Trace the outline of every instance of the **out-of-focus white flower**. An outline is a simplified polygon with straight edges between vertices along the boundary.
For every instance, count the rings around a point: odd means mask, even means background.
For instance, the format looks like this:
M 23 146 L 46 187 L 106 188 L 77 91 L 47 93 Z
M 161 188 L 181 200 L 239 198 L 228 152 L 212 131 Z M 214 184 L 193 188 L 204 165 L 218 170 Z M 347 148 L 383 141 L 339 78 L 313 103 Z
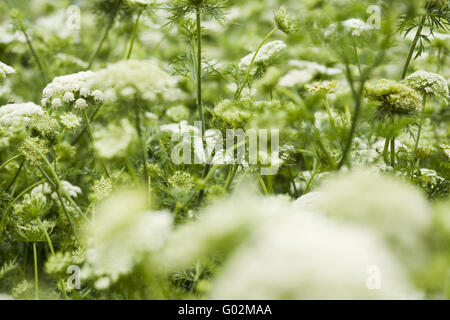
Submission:
M 314 76 L 320 75 L 332 77 L 337 75 L 342 74 L 342 70 L 338 68 L 330 68 L 315 62 L 308 61 L 302 60 L 289 60 L 289 65 L 301 70 L 305 70 L 310 71 L 313 75 Z
M 405 271 L 399 262 L 377 236 L 366 229 L 337 222 L 318 215 L 305 212 L 298 212 L 288 207 L 288 211 L 279 211 L 277 215 L 265 220 L 260 226 L 256 225 L 254 234 L 247 243 L 240 247 L 229 259 L 213 284 L 213 288 L 210 296 L 214 299 L 363 299 L 398 299 L 417 298 L 418 294 L 409 283 Z M 378 278 L 372 283 L 371 274 L 374 270 L 379 273 Z M 263 209 L 255 203 L 254 211 Z M 374 288 L 377 284 L 379 280 L 379 287 Z
M 12 104 L 5 105 L 0 107 L 0 125 L 10 126 L 10 125 L 14 124 L 19 121 L 23 121 L 27 124 L 29 123 L 33 115 L 40 115 L 44 114 L 43 108 L 31 102 L 26 103 Z
M 88 227 L 87 235 L 88 239 L 87 262 L 85 273 L 89 276 L 100 277 L 98 287 L 103 289 L 115 281 L 121 276 L 131 272 L 136 263 L 140 262 L 144 254 L 158 251 L 164 244 L 171 232 L 173 223 L 172 215 L 166 211 L 154 212 L 146 211 L 146 197 L 139 192 L 124 192 L 104 202 L 95 212 L 91 223 Z M 104 277 L 108 278 L 111 282 L 105 281 Z
M 256 56 L 254 64 L 262 64 L 266 63 L 275 56 L 279 53 L 286 48 L 286 44 L 280 40 L 276 40 L 263 45 Z M 251 64 L 255 51 L 242 58 L 239 64 L 239 68 L 242 70 L 247 70 Z
M 178 137 L 183 135 L 189 133 L 200 135 L 200 129 L 197 127 L 188 124 L 187 120 L 183 120 L 178 123 L 174 123 L 162 125 L 160 127 L 160 131 L 166 132 L 170 132 L 173 135 Z
M 430 227 L 430 209 L 425 198 L 418 189 L 394 178 L 385 176 L 368 171 L 360 171 L 348 175 L 340 176 L 330 179 L 318 189 L 320 193 L 315 202 L 310 204 L 306 209 L 322 213 L 341 220 L 372 228 L 385 235 L 385 239 L 400 249 L 410 253 L 417 250 L 420 237 Z M 298 201 L 302 202 L 301 197 Z
M 297 85 L 302 85 L 306 83 L 307 83 L 313 79 L 314 75 L 310 70 L 291 70 L 284 76 L 279 80 L 279 85 L 283 87 L 293 87 Z
M 369 30 L 373 29 L 373 27 L 360 19 L 352 18 L 341 22 L 341 24 L 345 31 L 349 33 L 353 36 L 361 36 L 362 33 Z M 326 29 L 325 34 L 325 36 L 328 37 L 336 33 L 337 28 L 337 24 L 332 24 Z
M 131 100 L 136 98 L 140 98 L 147 101 L 154 102 L 160 99 L 167 101 L 175 101 L 180 98 L 181 92 L 176 88 L 178 79 L 171 76 L 151 61 L 128 60 L 109 65 L 107 68 L 95 72 L 95 76 L 91 82 L 91 86 L 105 92 L 105 101 L 112 102 L 120 98 L 127 100 Z
M 428 96 L 434 97 L 438 100 L 443 103 L 447 103 L 450 99 L 449 90 L 447 82 L 445 78 L 438 74 L 432 73 L 421 70 L 412 74 L 405 79 L 405 83 L 412 88 Z
M 106 128 L 101 128 L 94 133 L 94 147 L 100 157 L 105 159 L 122 158 L 128 157 L 130 153 L 130 148 L 134 147 L 133 141 L 136 141 L 137 137 L 136 131 L 127 119 L 122 119 L 119 125 L 114 123 L 108 125 Z
M 5 64 L 0 61 L 0 80 L 3 80 L 7 75 L 14 74 L 15 72 L 15 70 L 11 67 L 9 65 Z

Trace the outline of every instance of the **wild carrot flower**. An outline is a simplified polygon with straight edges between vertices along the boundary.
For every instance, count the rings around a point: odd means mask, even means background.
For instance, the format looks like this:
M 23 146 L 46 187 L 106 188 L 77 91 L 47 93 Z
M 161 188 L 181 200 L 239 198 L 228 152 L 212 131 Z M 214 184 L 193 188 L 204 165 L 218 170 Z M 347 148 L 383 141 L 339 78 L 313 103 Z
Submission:
M 0 125 L 9 126 L 22 121 L 27 124 L 29 123 L 34 115 L 43 115 L 44 113 L 43 108 L 31 102 L 27 103 L 11 104 L 5 105 L 0 107 Z
M 433 97 L 445 105 L 450 99 L 449 90 L 447 82 L 445 78 L 438 74 L 421 70 L 412 74 L 406 78 L 404 82 L 409 86 L 414 89 L 420 92 L 424 95 L 428 97 Z
M 15 70 L 11 67 L 10 66 L 5 64 L 0 61 L 0 80 L 1 80 L 5 79 L 7 75 L 14 74 L 15 72 Z

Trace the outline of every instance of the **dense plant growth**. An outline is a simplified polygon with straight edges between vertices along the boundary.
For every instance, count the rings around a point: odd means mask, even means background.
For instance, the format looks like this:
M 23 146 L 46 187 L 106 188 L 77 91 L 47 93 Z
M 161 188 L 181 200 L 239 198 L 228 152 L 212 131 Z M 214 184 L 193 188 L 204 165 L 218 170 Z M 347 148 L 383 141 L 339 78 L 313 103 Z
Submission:
M 449 91 L 450 9 L 448 0 L 361 1 L 223 0 L 4 0 L 0 4 L 0 297 L 20 299 L 358 299 L 450 299 L 450 96 Z

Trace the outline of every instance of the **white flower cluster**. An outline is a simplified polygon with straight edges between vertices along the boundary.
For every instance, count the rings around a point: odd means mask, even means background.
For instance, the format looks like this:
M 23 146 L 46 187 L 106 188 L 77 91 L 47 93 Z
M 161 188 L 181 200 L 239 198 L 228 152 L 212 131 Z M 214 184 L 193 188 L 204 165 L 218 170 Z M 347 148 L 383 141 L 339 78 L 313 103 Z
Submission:
M 44 183 L 39 185 L 31 190 L 31 195 L 35 194 L 50 195 L 50 196 L 53 200 L 57 200 L 58 196 L 56 192 L 53 192 L 49 184 L 48 183 Z M 81 188 L 74 186 L 69 182 L 62 179 L 61 184 L 61 185 L 64 190 L 69 196 L 73 198 L 77 198 L 82 192 Z
M 372 298 L 407 298 L 416 297 L 416 292 L 409 283 L 402 265 L 376 233 L 364 227 L 345 223 L 300 209 L 288 199 L 271 197 L 263 198 L 254 196 L 247 191 L 253 187 L 246 185 L 232 198 L 216 204 L 204 210 L 196 221 L 183 225 L 173 233 L 163 251 L 161 259 L 169 270 L 177 270 L 189 267 L 197 261 L 211 253 L 220 251 L 225 263 L 214 282 L 210 297 L 214 299 L 311 299 L 324 298 L 329 299 Z M 383 274 L 383 286 L 378 290 L 369 290 L 367 274 L 368 270 L 373 265 L 379 266 Z
M 92 85 L 91 84 L 94 74 L 92 71 L 85 71 L 74 74 L 66 75 L 54 78 L 52 82 L 45 87 L 43 91 L 43 98 L 41 102 L 42 106 L 50 106 L 54 108 L 62 107 L 65 104 L 73 104 L 76 109 L 85 109 L 88 105 L 88 100 L 90 99 L 97 103 L 102 103 L 104 98 L 103 93 L 99 90 L 92 90 Z
M 108 103 L 113 102 L 119 99 L 129 101 L 138 98 L 151 102 L 156 102 L 161 99 L 165 101 L 175 101 L 180 98 L 181 92 L 176 88 L 177 84 L 177 78 L 171 76 L 151 61 L 145 61 L 129 60 L 113 64 L 104 69 L 95 72 L 95 76 L 92 82 L 92 86 L 101 90 L 105 93 L 105 101 Z
M 121 158 L 125 158 L 129 155 L 130 147 L 134 147 L 133 141 L 136 141 L 137 137 L 136 131 L 127 119 L 122 119 L 119 124 L 112 123 L 105 127 L 98 130 L 94 133 L 94 147 L 100 157 L 106 159 Z
M 318 212 L 346 221 L 374 229 L 384 235 L 387 241 L 395 243 L 401 251 L 407 254 L 418 249 L 420 236 L 430 225 L 430 211 L 426 200 L 420 191 L 410 185 L 400 182 L 396 179 L 382 176 L 369 171 L 362 171 L 344 176 L 339 176 L 329 180 L 325 185 L 317 190 L 321 193 L 314 203 L 306 209 L 311 211 Z M 302 203 L 302 197 L 297 202 Z
M 33 115 L 41 115 L 44 113 L 43 108 L 31 102 L 27 102 L 29 103 L 10 104 L 0 107 L 0 125 L 9 126 L 21 121 L 25 122 L 27 124 L 29 123 Z
M 15 70 L 11 67 L 10 66 L 5 64 L 0 61 L 0 80 L 5 79 L 7 75 L 16 73 L 15 72 Z
M 348 225 L 306 212 L 296 212 L 291 208 L 285 208 L 290 211 L 280 211 L 277 218 L 273 217 L 257 228 L 251 242 L 237 250 L 228 261 L 213 287 L 211 298 L 216 299 L 370 299 L 416 298 L 417 294 L 408 281 L 402 266 L 384 244 L 373 233 L 366 229 Z M 383 273 L 383 286 L 374 291 L 367 273 L 374 267 Z
M 88 235 L 87 264 L 83 271 L 84 277 L 94 277 L 99 278 L 95 286 L 99 289 L 106 289 L 110 283 L 117 281 L 120 276 L 131 272 L 134 266 L 143 258 L 144 254 L 154 252 L 160 249 L 164 244 L 171 232 L 174 218 L 167 212 L 147 212 L 145 198 L 140 192 L 125 192 L 106 201 L 94 213 L 92 221 L 88 227 Z
M 296 69 L 294 69 L 289 71 L 285 76 L 281 77 L 279 81 L 279 85 L 285 87 L 292 87 L 296 86 L 303 85 L 310 82 L 314 78 L 318 76 L 334 77 L 342 73 L 342 70 L 337 68 L 329 68 L 325 66 L 319 64 L 315 62 L 300 60 L 290 60 L 288 64 Z
M 283 50 L 286 48 L 286 44 L 280 40 L 276 40 L 263 45 L 256 56 L 254 64 L 263 64 L 268 62 Z M 239 68 L 242 70 L 247 70 L 251 64 L 255 51 L 242 58 L 239 64 Z
M 450 99 L 449 91 L 447 82 L 445 78 L 438 74 L 421 70 L 420 70 L 408 76 L 405 80 L 406 84 L 412 88 L 428 96 L 432 96 L 444 104 L 448 102 Z
M 341 24 L 345 31 L 349 33 L 353 36 L 359 36 L 364 32 L 373 29 L 373 27 L 360 19 L 354 18 L 341 22 Z M 328 37 L 336 33 L 337 29 L 337 24 L 331 24 L 325 31 L 325 36 Z
M 439 183 L 440 183 L 446 180 L 445 179 L 437 174 L 438 173 L 434 170 L 424 168 L 420 168 L 420 173 L 415 173 L 414 175 L 415 177 L 420 179 L 420 182 L 423 187 L 434 186 L 435 186 Z

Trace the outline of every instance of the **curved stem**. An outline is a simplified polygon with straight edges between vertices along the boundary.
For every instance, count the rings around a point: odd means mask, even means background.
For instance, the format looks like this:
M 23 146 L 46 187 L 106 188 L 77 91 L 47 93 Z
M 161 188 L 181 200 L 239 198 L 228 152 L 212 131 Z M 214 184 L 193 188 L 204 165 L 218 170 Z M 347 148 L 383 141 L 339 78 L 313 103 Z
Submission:
M 260 50 L 267 40 L 277 31 L 278 31 L 278 27 L 277 27 L 271 31 L 262 41 L 259 45 L 253 56 L 251 63 L 248 69 L 245 77 L 243 82 L 237 91 L 235 95 L 235 98 L 239 99 L 242 93 L 242 92 L 246 85 L 249 79 L 251 71 L 255 62 L 257 56 Z
M 84 119 L 86 123 L 86 127 L 90 138 L 92 143 L 94 143 L 94 137 L 92 129 L 90 123 L 89 118 L 87 114 L 86 109 L 83 109 L 83 113 Z M 110 178 L 110 176 L 105 164 L 104 163 L 100 158 L 99 161 L 107 177 Z
M 145 185 L 146 193 L 148 196 L 149 192 L 149 176 L 147 166 L 147 149 L 144 141 L 142 132 L 141 127 L 141 117 L 139 107 L 136 103 L 134 110 L 135 108 L 135 121 L 136 129 L 138 134 L 140 147 L 141 147 L 141 160 L 143 164 L 143 169 Z
M 27 45 L 28 46 L 31 53 L 36 62 L 41 73 L 42 79 L 46 84 L 48 82 L 47 78 L 47 74 L 39 57 L 33 45 L 24 25 L 21 20 L 18 17 L 17 19 L 13 19 L 18 23 L 19 28 L 23 34 L 25 38 Z M 14 9 L 9 0 L 6 0 L 6 3 L 10 10 Z
M 38 270 L 37 255 L 36 242 L 33 242 L 33 247 L 34 265 L 34 269 L 35 287 L 35 300 L 39 300 L 39 293 L 38 274 Z
M 413 163 L 415 163 L 417 159 L 417 151 L 419 144 L 420 139 L 423 125 L 425 110 L 426 101 L 426 97 L 424 94 L 423 99 L 422 112 L 420 122 L 415 144 L 413 154 Z
M 393 136 L 391 140 L 391 150 L 390 148 L 391 165 L 394 169 L 395 166 L 395 155 L 396 157 L 395 148 L 395 137 Z
M 421 19 L 414 39 L 412 44 L 403 69 L 401 79 L 403 80 L 406 76 L 408 68 L 415 50 L 417 43 L 419 41 L 426 19 L 426 15 L 423 15 Z
M 130 59 L 134 44 L 136 36 L 139 23 L 143 10 L 140 10 L 137 16 L 135 24 L 133 30 L 132 36 L 131 38 L 129 50 L 127 55 L 126 60 L 128 60 Z
M 196 14 L 197 50 L 197 74 L 196 78 L 197 84 L 197 100 L 198 110 L 202 124 L 202 141 L 204 140 L 204 136 L 206 129 L 205 117 L 204 114 L 202 100 L 202 41 L 201 18 L 201 14 L 200 9 L 201 8 L 197 7 Z
M 88 68 L 86 69 L 90 69 L 92 66 L 94 61 L 100 52 L 103 45 L 106 40 L 111 29 L 115 21 L 116 14 L 112 16 L 111 17 L 106 28 L 102 37 L 94 53 L 91 57 L 89 61 Z
M 20 153 L 19 155 L 13 156 L 13 157 L 9 159 L 1 165 L 0 166 L 0 170 L 1 170 L 5 167 L 11 162 L 17 159 L 22 156 Z
M 49 235 L 40 218 L 37 218 L 37 220 L 46 238 L 47 242 L 49 246 L 50 251 L 52 255 L 55 255 L 55 253 L 53 245 Z

